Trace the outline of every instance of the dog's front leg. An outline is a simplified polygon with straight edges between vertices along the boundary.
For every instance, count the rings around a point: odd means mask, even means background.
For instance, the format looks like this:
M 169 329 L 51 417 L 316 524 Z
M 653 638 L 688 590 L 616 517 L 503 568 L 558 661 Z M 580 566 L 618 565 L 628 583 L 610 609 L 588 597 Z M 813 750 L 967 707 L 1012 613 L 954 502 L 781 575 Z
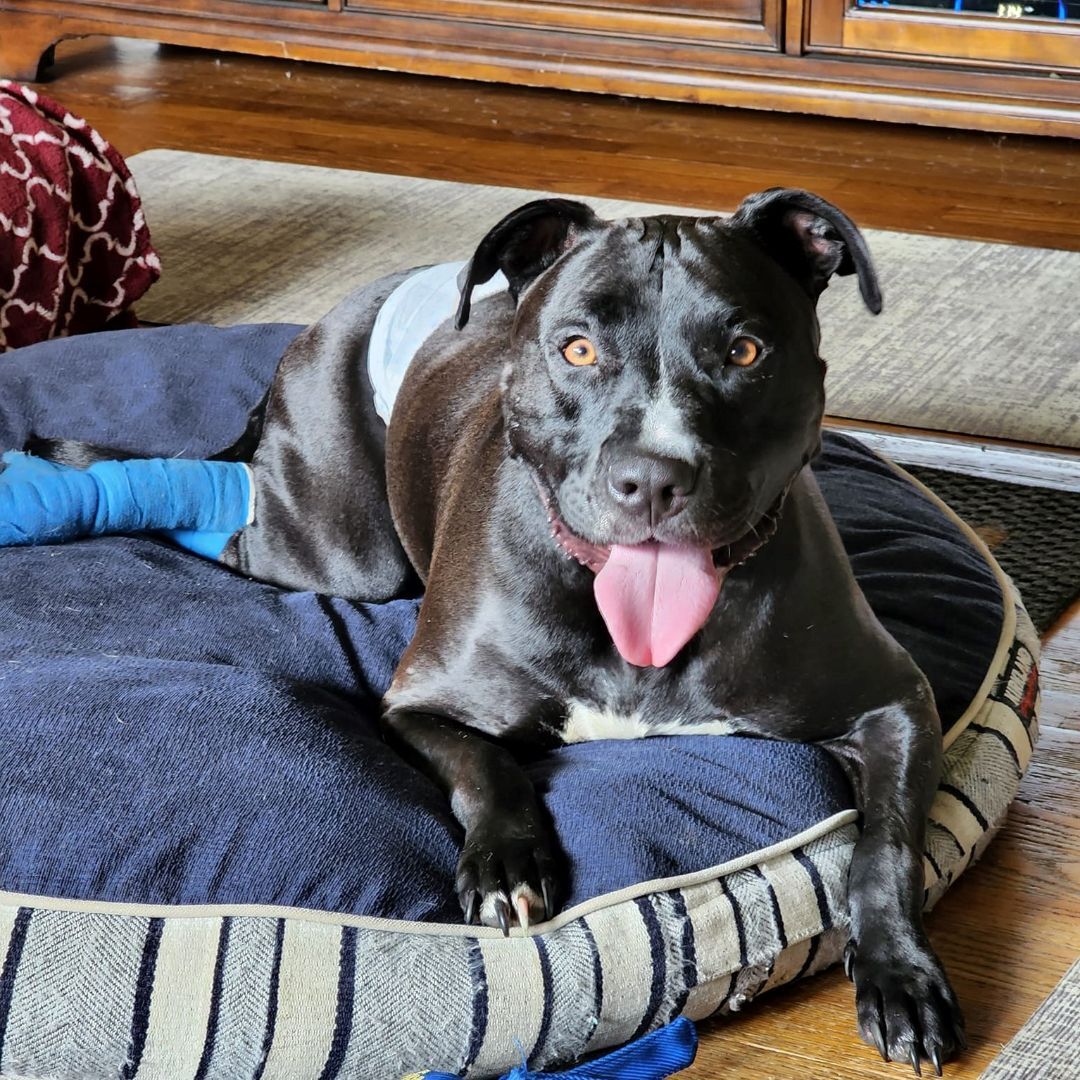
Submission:
M 561 878 L 561 865 L 554 833 L 529 779 L 508 750 L 479 732 L 449 718 L 417 710 L 389 708 L 382 721 L 388 741 L 435 780 L 447 794 L 454 815 L 466 832 L 455 887 L 467 922 L 499 926 L 507 935 L 512 916 L 526 929 L 533 918 L 549 918 L 555 913 Z
M 845 967 L 855 986 L 857 1015 L 861 1038 L 878 1049 L 884 1059 L 906 1061 L 921 1075 L 920 1059 L 928 1059 L 941 1076 L 941 1064 L 965 1045 L 962 1014 L 942 965 L 927 939 L 922 922 L 924 889 L 923 848 L 928 814 L 941 774 L 941 726 L 928 688 L 923 684 L 908 700 L 862 715 L 848 736 L 827 745 L 843 765 L 853 783 L 862 817 L 862 834 L 854 849 L 849 879 L 852 937 L 845 955 Z

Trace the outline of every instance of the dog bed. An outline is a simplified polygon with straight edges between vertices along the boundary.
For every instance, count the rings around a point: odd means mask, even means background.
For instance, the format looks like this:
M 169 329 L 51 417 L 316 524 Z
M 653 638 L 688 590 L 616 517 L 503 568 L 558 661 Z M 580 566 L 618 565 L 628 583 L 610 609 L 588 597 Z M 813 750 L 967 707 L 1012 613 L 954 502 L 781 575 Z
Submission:
M 415 598 L 371 606 L 252 582 L 150 537 L 110 537 L 65 545 L 0 550 L 0 759 L 5 780 L 0 868 L 0 1074 L 15 1076 L 158 1080 L 392 1078 L 421 1068 L 488 1077 L 521 1061 L 539 1069 L 633 1038 L 684 1014 L 694 1019 L 737 1010 L 766 989 L 834 963 L 846 942 L 846 875 L 857 824 L 849 790 L 829 757 L 817 748 L 734 737 L 692 736 L 568 745 L 527 765 L 554 820 L 571 869 L 571 897 L 561 914 L 527 934 L 463 926 L 451 886 L 461 836 L 440 793 L 379 741 L 376 706 L 416 620 Z M 869 602 L 929 675 L 945 725 L 947 772 L 933 808 L 925 858 L 928 906 L 978 856 L 1014 797 L 1037 735 L 1037 639 L 1014 590 L 978 539 L 918 484 L 850 440 L 828 435 L 817 474 Z M 35 345 L 0 359 L 0 449 L 20 447 L 28 434 L 74 437 L 158 455 L 205 456 L 235 438 L 298 326 L 269 325 L 121 331 Z M 859 659 L 837 655 L 837 671 Z

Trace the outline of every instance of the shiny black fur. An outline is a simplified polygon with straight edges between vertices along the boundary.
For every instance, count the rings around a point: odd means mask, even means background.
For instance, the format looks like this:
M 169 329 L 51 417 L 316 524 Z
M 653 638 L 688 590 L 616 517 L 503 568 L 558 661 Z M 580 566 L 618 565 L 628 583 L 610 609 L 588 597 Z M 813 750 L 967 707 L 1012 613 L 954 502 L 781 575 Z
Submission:
M 510 749 L 516 742 L 558 743 L 572 702 L 689 725 L 723 717 L 739 733 L 819 743 L 837 757 L 852 781 L 864 821 L 851 872 L 852 947 L 849 958 L 861 1034 L 893 1059 L 939 1064 L 962 1045 L 962 1020 L 951 986 L 922 929 L 922 849 L 926 818 L 941 769 L 941 731 L 930 691 L 920 670 L 877 621 L 859 590 L 807 463 L 818 449 L 824 400 L 815 301 L 832 274 L 856 272 L 867 307 L 880 309 L 876 279 L 862 237 L 838 210 L 806 192 L 772 191 L 750 198 L 730 221 L 662 217 L 613 223 L 599 221 L 582 205 L 554 200 L 522 207 L 487 234 L 466 274 L 458 329 L 446 325 L 426 344 L 410 368 L 390 425 L 387 452 L 390 501 L 401 542 L 427 586 L 420 626 L 386 698 L 387 733 L 442 783 L 467 834 L 457 884 L 468 916 L 525 883 L 553 906 L 561 885 L 559 852 L 541 807 Z M 615 653 L 592 599 L 592 573 L 566 557 L 550 538 L 547 502 L 574 533 L 592 543 L 632 543 L 653 536 L 723 547 L 744 535 L 789 488 L 775 536 L 751 559 L 731 572 L 705 629 L 664 669 L 630 667 Z M 613 501 L 607 480 L 612 459 L 622 453 L 664 454 L 666 438 L 693 461 L 697 480 L 679 513 L 652 524 Z M 744 333 L 761 341 L 763 356 L 747 370 L 723 362 L 731 341 Z M 560 348 L 580 334 L 595 342 L 601 361 L 585 369 L 567 365 Z M 501 268 L 511 293 L 470 307 L 469 289 Z M 649 429 L 649 405 L 665 395 L 674 405 L 660 431 Z M 500 898 L 487 912 L 505 926 L 513 912 Z
M 258 520 L 233 538 L 223 559 L 243 573 L 279 584 L 371 600 L 392 597 L 422 578 L 426 588 L 418 629 L 385 698 L 386 737 L 442 785 L 466 834 L 457 883 L 465 915 L 508 927 L 519 895 L 523 918 L 555 913 L 563 887 L 563 861 L 549 823 L 513 748 L 559 744 L 575 708 L 595 709 L 685 728 L 720 720 L 737 733 L 819 744 L 836 757 L 851 780 L 863 822 L 850 873 L 852 936 L 848 957 L 861 1036 L 891 1059 L 938 1066 L 963 1045 L 963 1022 L 952 988 L 922 928 L 922 851 L 928 810 L 941 772 L 941 728 L 926 679 L 867 607 L 807 463 L 818 450 L 824 399 L 815 302 L 833 274 L 856 274 L 867 307 L 881 309 L 876 277 L 862 236 L 840 210 L 808 192 L 774 189 L 748 198 L 732 219 L 659 217 L 605 223 L 579 202 L 546 200 L 521 207 L 486 234 L 465 273 L 460 311 L 419 350 L 385 431 L 374 412 L 363 359 L 375 312 L 401 276 L 384 279 L 355 294 L 289 347 L 265 402 L 231 456 L 252 457 Z M 592 597 L 593 573 L 561 551 L 550 535 L 552 513 L 579 539 L 600 545 L 658 539 L 709 545 L 730 562 L 765 538 L 755 556 L 732 569 L 704 630 L 665 668 L 632 668 L 615 652 Z M 677 492 L 660 510 L 620 498 L 618 478 L 629 468 Z M 583 368 L 567 365 L 561 348 L 578 335 L 594 341 L 600 362 Z M 759 360 L 746 369 L 727 362 L 731 342 L 744 335 L 761 344 Z M 501 269 L 510 292 L 472 305 L 471 289 Z

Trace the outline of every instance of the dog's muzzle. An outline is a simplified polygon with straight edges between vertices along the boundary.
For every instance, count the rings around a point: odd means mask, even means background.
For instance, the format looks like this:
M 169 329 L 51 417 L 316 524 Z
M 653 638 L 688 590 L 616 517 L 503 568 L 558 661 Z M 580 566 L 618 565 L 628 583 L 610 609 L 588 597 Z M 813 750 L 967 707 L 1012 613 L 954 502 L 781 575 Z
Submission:
M 549 519 L 551 536 L 564 553 L 594 573 L 594 593 L 600 613 L 621 656 L 632 665 L 662 667 L 669 663 L 704 626 L 718 598 L 725 576 L 733 569 L 750 558 L 775 534 L 790 482 L 769 509 L 737 540 L 720 548 L 664 543 L 654 539 L 631 545 L 598 545 L 575 535 L 561 519 L 541 479 L 533 473 Z

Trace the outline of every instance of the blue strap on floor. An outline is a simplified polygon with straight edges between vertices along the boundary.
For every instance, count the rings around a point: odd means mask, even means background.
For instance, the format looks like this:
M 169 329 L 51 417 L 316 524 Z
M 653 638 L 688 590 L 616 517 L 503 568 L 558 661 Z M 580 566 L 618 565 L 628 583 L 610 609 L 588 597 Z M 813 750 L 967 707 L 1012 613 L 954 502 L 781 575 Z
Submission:
M 533 1073 L 523 1067 L 512 1070 L 502 1080 L 663 1080 L 690 1066 L 695 1058 L 697 1046 L 697 1035 L 693 1023 L 682 1016 L 672 1023 L 620 1048 L 605 1056 L 557 1073 Z M 422 1073 L 423 1080 L 460 1080 L 451 1074 L 435 1072 Z
M 0 546 L 57 543 L 85 536 L 165 530 L 176 543 L 215 559 L 231 535 L 248 523 L 251 487 L 248 468 L 241 463 L 164 459 L 143 459 L 99 462 L 82 471 L 18 452 L 6 452 L 0 459 Z

